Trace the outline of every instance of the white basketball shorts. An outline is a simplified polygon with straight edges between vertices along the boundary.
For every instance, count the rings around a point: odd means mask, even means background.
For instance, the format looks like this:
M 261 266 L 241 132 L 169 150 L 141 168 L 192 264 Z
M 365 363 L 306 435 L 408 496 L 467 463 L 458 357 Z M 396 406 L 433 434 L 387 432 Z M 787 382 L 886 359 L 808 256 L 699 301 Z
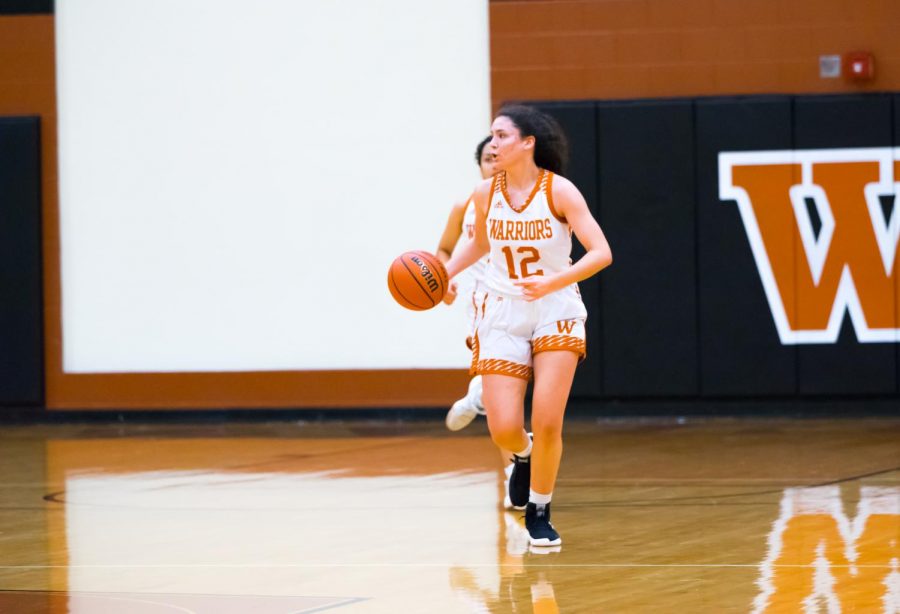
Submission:
M 533 355 L 545 351 L 574 351 L 582 360 L 586 354 L 585 322 L 587 313 L 576 286 L 572 285 L 532 302 L 486 292 L 478 311 L 474 340 L 473 357 L 470 374 L 501 374 L 529 380 L 533 374 Z

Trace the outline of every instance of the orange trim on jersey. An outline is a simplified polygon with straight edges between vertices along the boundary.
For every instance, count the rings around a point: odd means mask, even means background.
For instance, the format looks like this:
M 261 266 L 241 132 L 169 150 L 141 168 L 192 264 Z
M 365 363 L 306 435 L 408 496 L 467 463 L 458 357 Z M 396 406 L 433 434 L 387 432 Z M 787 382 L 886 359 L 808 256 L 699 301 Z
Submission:
M 517 363 L 501 359 L 486 359 L 484 360 L 473 361 L 473 368 L 469 372 L 481 375 L 503 375 L 523 379 L 527 381 L 531 379 L 533 371 L 531 367 Z
M 549 335 L 536 338 L 532 342 L 532 354 L 548 351 L 569 351 L 577 353 L 582 360 L 586 354 L 586 344 L 585 340 L 579 337 L 563 335 Z
M 562 223 L 567 224 L 567 221 L 565 217 L 560 215 L 553 204 L 552 191 L 552 182 L 554 174 L 552 172 L 548 172 L 546 191 L 546 196 L 549 208 L 553 216 Z
M 525 211 L 541 188 L 544 182 L 545 175 L 547 171 L 540 169 L 540 173 L 532 191 L 520 210 L 513 207 L 511 199 L 507 191 L 506 180 L 506 172 L 503 171 L 495 175 L 495 179 L 499 174 L 500 189 L 506 201 L 507 206 L 513 211 L 517 213 L 521 213 Z
M 477 206 L 475 200 L 475 192 L 473 191 L 466 201 L 466 203 L 463 209 L 463 215 L 460 228 L 461 232 L 461 236 L 468 238 L 465 219 L 469 208 L 472 205 L 473 209 Z

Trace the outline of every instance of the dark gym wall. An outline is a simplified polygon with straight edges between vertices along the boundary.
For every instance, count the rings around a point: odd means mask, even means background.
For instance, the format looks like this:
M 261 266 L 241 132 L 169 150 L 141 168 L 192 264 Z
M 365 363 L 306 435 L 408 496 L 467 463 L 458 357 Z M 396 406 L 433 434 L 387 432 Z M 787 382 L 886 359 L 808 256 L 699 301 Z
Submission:
M 787 97 L 701 100 L 695 103 L 697 189 L 696 198 L 698 238 L 697 266 L 698 270 L 700 373 L 702 394 L 709 396 L 752 395 L 794 395 L 797 391 L 796 368 L 796 346 L 781 344 L 764 294 L 748 240 L 736 205 L 719 200 L 718 171 L 718 155 L 719 151 L 782 150 L 791 148 L 791 99 Z M 752 360 L 748 357 L 762 357 L 766 360 Z
M 44 357 L 44 317 L 50 309 L 52 321 L 59 321 L 51 306 L 41 304 L 47 292 L 41 269 L 47 258 L 57 256 L 56 244 L 46 239 L 55 238 L 57 190 L 56 177 L 56 125 L 54 37 L 52 2 L 17 0 L 0 3 L 0 185 L 0 293 L 0 418 L 4 413 L 1 408 L 26 407 L 40 408 L 46 401 Z M 49 233 L 41 237 L 41 222 L 46 222 Z
M 586 103 L 538 103 L 540 107 L 557 117 L 577 144 L 573 155 L 586 157 L 570 169 L 569 177 L 580 187 L 609 239 L 615 256 L 613 266 L 585 284 L 589 316 L 589 357 L 576 376 L 576 396 L 602 398 L 781 398 L 897 395 L 898 386 L 897 342 L 860 343 L 846 313 L 836 343 L 782 344 L 736 201 L 719 199 L 719 152 L 900 146 L 897 118 L 900 95 L 875 94 L 801 97 L 775 96 L 604 102 Z M 798 273 L 809 266 L 802 246 L 789 244 Z M 897 287 L 877 299 L 896 314 Z
M 875 0 L 856 3 L 849 23 L 842 0 L 805 1 L 785 13 L 743 8 L 732 2 L 715 3 L 729 15 L 684 9 L 685 3 L 491 0 L 492 83 L 495 103 L 508 98 L 558 100 L 545 106 L 560 118 L 573 143 L 570 173 L 610 237 L 615 256 L 614 267 L 581 288 L 590 309 L 588 359 L 578 372 L 573 395 L 584 400 L 643 397 L 719 398 L 859 396 L 896 394 L 900 373 L 900 344 L 859 344 L 846 318 L 836 346 L 781 345 L 736 205 L 719 199 L 716 166 L 718 151 L 890 145 L 900 146 L 900 95 L 792 96 L 817 91 L 854 91 L 857 87 L 841 81 L 824 84 L 838 90 L 822 90 L 807 79 L 810 58 L 756 58 L 777 48 L 761 44 L 770 37 L 790 42 L 789 29 L 809 29 L 814 41 L 846 45 L 871 22 L 896 24 L 900 13 Z M 61 367 L 53 2 L 16 0 L 0 5 L 0 116 L 40 116 L 41 181 L 34 190 L 43 203 L 44 305 L 36 305 L 31 315 L 44 313 L 46 348 L 46 387 L 35 390 L 28 378 L 42 375 L 33 368 L 8 391 L 0 391 L 0 405 L 45 403 L 51 408 L 94 408 L 87 401 L 105 394 L 115 398 L 102 408 L 195 408 L 217 392 L 216 406 L 263 407 L 292 407 L 314 386 L 322 389 L 319 407 L 336 386 L 331 379 L 302 380 L 295 374 L 215 374 L 183 381 L 176 375 L 109 378 L 64 374 Z M 873 87 L 896 90 L 900 39 L 885 25 L 883 38 L 857 37 L 874 44 L 879 76 Z M 389 398 L 392 374 L 367 373 L 373 384 L 352 383 L 371 404 L 434 404 L 423 397 Z M 609 102 L 613 99 L 789 91 L 790 95 Z M 690 55 L 727 50 L 710 61 L 728 64 L 727 70 L 696 70 Z M 29 267 L 27 251 L 15 253 L 17 276 Z M 3 342 L 32 329 L 17 323 L 4 332 Z M 21 217 L 16 241 L 28 236 L 29 219 Z M 460 385 L 443 376 L 438 384 L 453 392 Z M 263 383 L 277 396 L 251 395 Z M 712 29 L 695 21 L 709 19 L 726 19 Z M 575 10 L 579 17 L 560 19 L 559 11 Z M 531 58 L 544 68 L 513 64 Z M 573 36 L 559 33 L 559 26 L 579 29 Z M 158 398 L 147 404 L 148 391 L 158 391 Z M 607 31 L 587 32 L 599 23 Z M 560 102 L 566 98 L 586 99 L 577 103 Z M 30 364 L 27 352 L 18 367 Z
M 49 14 L 53 12 L 54 6 L 53 0 L 4 0 L 0 5 L 0 15 Z
M 41 273 L 40 123 L 38 118 L 0 118 L 0 406 L 37 406 L 43 402 L 42 278 Z
M 698 391 L 697 363 L 694 180 L 692 109 L 690 101 L 639 101 L 598 104 L 598 126 L 600 199 L 604 229 L 611 240 L 617 265 L 609 270 L 603 279 L 604 392 L 613 397 L 697 395 Z M 653 374 L 652 378 L 637 378 L 634 374 Z
M 800 394 L 892 393 L 897 389 L 896 372 L 896 348 L 891 344 L 858 343 L 849 319 L 845 318 L 837 344 L 798 346 L 798 385 Z M 888 147 L 892 145 L 892 97 L 888 95 L 816 97 L 796 100 L 794 104 L 794 148 L 799 149 L 811 149 L 845 147 Z M 886 302 L 895 297 L 885 297 Z

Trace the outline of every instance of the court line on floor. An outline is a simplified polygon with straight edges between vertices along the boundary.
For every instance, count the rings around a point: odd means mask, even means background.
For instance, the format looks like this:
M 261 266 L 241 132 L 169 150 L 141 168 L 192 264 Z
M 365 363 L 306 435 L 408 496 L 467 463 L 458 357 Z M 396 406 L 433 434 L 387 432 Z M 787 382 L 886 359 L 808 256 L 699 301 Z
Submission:
M 576 503 L 570 506 L 596 506 L 601 507 L 606 506 L 610 507 L 619 506 L 654 506 L 670 504 L 677 502 L 702 501 L 717 501 L 721 499 L 731 499 L 751 496 L 778 495 L 783 494 L 784 488 L 733 493 L 713 494 L 693 496 L 663 498 L 659 499 L 620 499 L 609 501 L 592 501 Z M 888 468 L 826 481 L 800 485 L 792 487 L 806 489 L 818 488 L 856 481 L 871 477 L 888 474 L 900 471 L 900 466 Z M 709 505 L 716 505 L 716 502 Z
M 498 563 L 318 563 L 274 564 L 265 563 L 261 564 L 101 564 L 91 565 L 87 564 L 73 565 L 0 565 L 0 570 L 9 569 L 187 569 L 281 569 L 304 568 L 449 568 L 457 567 L 474 568 L 522 567 L 521 563 L 504 564 Z M 528 567 L 567 568 L 745 568 L 758 569 L 760 564 L 642 564 L 638 563 L 580 564 L 552 563 L 543 564 L 524 563 Z M 892 565 L 858 564 L 860 565 L 829 565 L 830 568 L 894 569 Z M 774 568 L 790 568 L 815 569 L 817 564 L 784 564 L 770 565 Z M 531 553 L 538 557 L 546 555 Z

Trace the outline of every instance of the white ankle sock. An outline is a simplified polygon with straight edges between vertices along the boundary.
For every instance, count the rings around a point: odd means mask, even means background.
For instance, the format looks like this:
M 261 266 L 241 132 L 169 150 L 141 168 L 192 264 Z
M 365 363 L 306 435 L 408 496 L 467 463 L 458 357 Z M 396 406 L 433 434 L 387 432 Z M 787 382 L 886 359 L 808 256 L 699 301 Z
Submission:
M 533 443 L 530 437 L 527 438 L 528 442 L 527 446 L 522 452 L 514 452 L 515 455 L 521 458 L 526 458 L 530 456 L 532 451 Z
M 552 492 L 548 494 L 541 494 L 536 492 L 532 489 L 530 489 L 529 502 L 538 505 L 545 505 L 550 503 L 552 498 Z

